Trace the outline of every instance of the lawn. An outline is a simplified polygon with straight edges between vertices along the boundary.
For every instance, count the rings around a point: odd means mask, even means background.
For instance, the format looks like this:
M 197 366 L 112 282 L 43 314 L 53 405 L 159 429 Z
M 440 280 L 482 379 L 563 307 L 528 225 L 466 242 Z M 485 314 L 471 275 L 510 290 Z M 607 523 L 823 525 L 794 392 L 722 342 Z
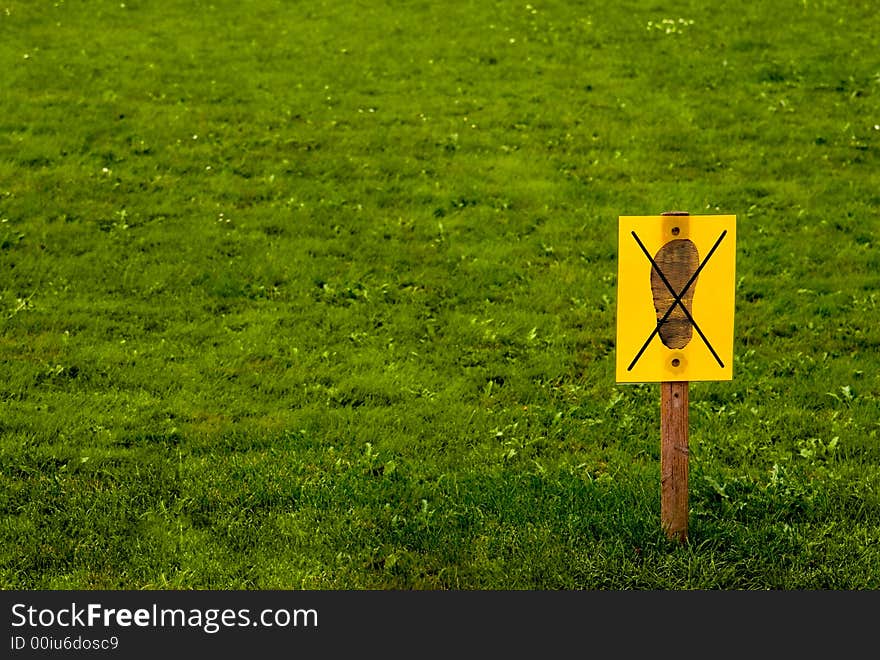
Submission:
M 485 3 L 136 0 L 1 1 L 0 6 L 0 552 L 0 587 L 7 589 L 880 589 L 880 215 L 880 19 L 872 2 L 807 0 L 736 4 L 679 1 Z M 737 216 L 733 379 L 690 386 L 690 524 L 688 544 L 669 541 L 660 526 L 659 385 L 615 383 L 618 217 L 673 211 Z

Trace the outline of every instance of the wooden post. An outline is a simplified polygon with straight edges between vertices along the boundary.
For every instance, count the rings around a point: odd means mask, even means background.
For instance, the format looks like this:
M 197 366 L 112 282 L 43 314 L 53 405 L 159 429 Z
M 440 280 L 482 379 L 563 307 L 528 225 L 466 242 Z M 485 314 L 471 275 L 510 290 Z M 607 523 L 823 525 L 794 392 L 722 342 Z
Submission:
M 689 512 L 688 492 L 689 442 L 689 381 L 661 381 L 661 524 L 669 539 L 676 539 L 682 543 L 687 540 Z M 672 211 L 661 215 L 686 216 L 688 212 Z
M 688 495 L 689 439 L 688 416 L 689 382 L 685 381 L 661 382 L 661 523 L 668 537 L 683 542 L 687 541 L 688 521 Z

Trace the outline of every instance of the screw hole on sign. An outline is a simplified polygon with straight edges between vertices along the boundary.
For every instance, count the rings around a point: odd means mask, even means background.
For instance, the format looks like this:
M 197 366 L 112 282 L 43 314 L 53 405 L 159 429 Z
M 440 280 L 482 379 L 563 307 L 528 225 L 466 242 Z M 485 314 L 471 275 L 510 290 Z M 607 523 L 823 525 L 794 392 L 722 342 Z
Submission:
M 680 361 L 678 358 L 674 358 L 671 362 L 671 363 L 673 367 L 677 367 L 680 365 Z
M 677 236 L 678 236 L 680 232 L 680 228 L 676 226 L 677 227 L 673 227 L 671 230 L 672 235 Z

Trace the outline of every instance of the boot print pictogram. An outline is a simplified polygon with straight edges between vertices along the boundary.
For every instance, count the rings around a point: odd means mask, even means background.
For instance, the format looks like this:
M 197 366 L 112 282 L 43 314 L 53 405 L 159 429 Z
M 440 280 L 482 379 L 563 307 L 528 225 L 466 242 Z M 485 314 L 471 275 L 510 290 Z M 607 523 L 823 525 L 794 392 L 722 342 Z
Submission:
M 677 239 L 664 244 L 654 257 L 650 280 L 660 339 L 665 346 L 672 349 L 682 349 L 689 343 L 693 335 L 692 312 L 692 304 L 698 278 L 693 281 L 684 293 L 679 304 L 675 305 L 676 292 L 682 292 L 696 272 L 700 263 L 698 251 L 694 243 L 688 239 Z

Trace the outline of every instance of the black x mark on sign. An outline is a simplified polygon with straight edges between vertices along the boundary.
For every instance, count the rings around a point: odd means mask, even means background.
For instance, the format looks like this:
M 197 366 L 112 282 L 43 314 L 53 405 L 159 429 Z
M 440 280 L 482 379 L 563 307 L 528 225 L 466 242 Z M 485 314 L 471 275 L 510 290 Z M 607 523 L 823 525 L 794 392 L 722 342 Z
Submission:
M 696 331 L 709 350 L 719 366 L 723 368 L 724 364 L 694 319 L 683 300 L 688 291 L 696 281 L 699 274 L 713 255 L 727 234 L 727 230 L 724 230 L 714 244 L 706 256 L 689 278 L 680 291 L 676 292 L 655 260 L 634 231 L 630 232 L 636 242 L 649 261 L 665 287 L 673 297 L 673 301 L 658 320 L 657 324 L 640 349 L 626 370 L 631 371 L 656 335 L 660 332 L 661 327 L 665 324 L 676 307 L 680 308 L 691 325 Z

